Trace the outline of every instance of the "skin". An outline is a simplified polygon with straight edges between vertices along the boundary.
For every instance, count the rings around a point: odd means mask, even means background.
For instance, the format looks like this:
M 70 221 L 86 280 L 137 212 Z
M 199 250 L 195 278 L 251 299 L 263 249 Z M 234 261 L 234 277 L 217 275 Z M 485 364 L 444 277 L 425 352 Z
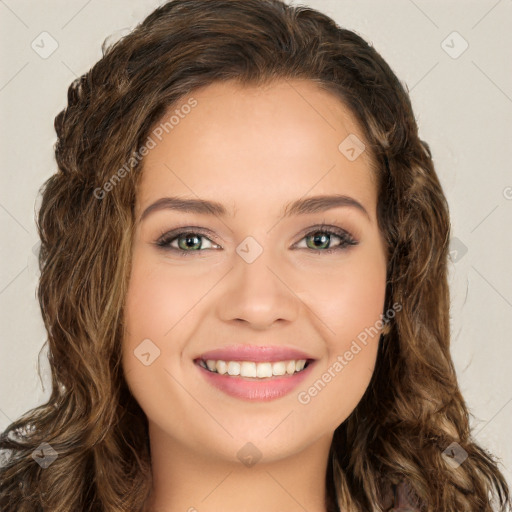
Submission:
M 354 118 L 338 98 L 306 80 L 279 81 L 264 87 L 243 87 L 232 82 L 207 86 L 192 93 L 198 104 L 146 156 L 136 203 L 136 224 L 130 282 L 126 301 L 123 365 L 129 387 L 148 418 L 154 480 L 147 510 L 170 511 L 325 511 L 325 473 L 333 431 L 351 414 L 363 395 L 374 372 L 379 336 L 375 336 L 306 404 L 298 402 L 298 393 L 311 387 L 345 353 L 363 329 L 374 326 L 383 313 L 387 264 L 384 240 L 376 222 L 377 190 L 368 150 L 351 162 L 337 147 L 351 133 L 365 139 Z M 203 380 L 192 360 L 205 351 L 234 343 L 271 344 L 300 348 L 317 359 L 311 375 L 298 388 L 282 398 L 265 402 L 249 402 L 226 395 Z M 220 201 L 228 211 L 225 217 L 163 209 L 152 213 L 139 223 L 140 214 L 156 200 L 169 195 Z M 284 204 L 300 198 L 334 193 L 347 195 L 362 203 L 368 214 L 348 206 L 283 218 Z M 200 249 L 189 249 L 185 257 L 154 245 L 164 232 L 189 225 L 211 230 L 211 235 L 202 235 Z M 321 222 L 347 230 L 359 243 L 331 254 L 321 253 L 342 243 L 334 234 L 330 243 L 316 242 L 308 234 Z M 249 235 L 261 245 L 263 253 L 250 264 L 237 254 L 236 247 Z M 150 339 L 161 352 L 147 367 L 133 353 L 144 339 Z M 236 453 L 249 441 L 261 452 L 261 459 L 250 467 L 242 463 Z

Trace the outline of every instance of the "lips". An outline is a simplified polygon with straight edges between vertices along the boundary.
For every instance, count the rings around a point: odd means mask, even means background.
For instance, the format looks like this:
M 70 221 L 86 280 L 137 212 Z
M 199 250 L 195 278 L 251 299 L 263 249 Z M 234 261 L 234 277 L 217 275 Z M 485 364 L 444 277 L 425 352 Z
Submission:
M 313 363 L 299 372 L 281 377 L 276 376 L 263 379 L 247 378 L 238 376 L 222 375 L 208 370 L 198 365 L 195 365 L 199 374 L 208 384 L 217 389 L 222 393 L 233 398 L 249 401 L 271 401 L 285 396 L 291 393 L 305 379 L 310 376 L 315 364 Z
M 303 351 L 293 348 L 281 346 L 234 345 L 228 346 L 208 351 L 197 356 L 194 360 L 202 359 L 203 361 L 210 360 L 237 361 L 270 362 L 274 362 L 288 360 L 297 360 L 304 359 L 313 361 L 315 359 L 309 354 Z
M 312 373 L 315 360 L 310 354 L 294 348 L 278 346 L 232 345 L 205 352 L 194 359 L 195 366 L 200 375 L 207 383 L 216 388 L 224 394 L 239 399 L 250 401 L 266 401 L 278 399 L 290 393 Z M 263 378 L 246 377 L 224 374 L 209 370 L 206 366 L 199 363 L 209 361 L 211 365 L 216 360 L 218 365 L 222 361 L 224 365 L 228 362 L 253 362 L 258 366 L 270 363 L 277 364 L 284 361 L 292 362 L 301 360 L 303 365 L 305 359 L 306 365 L 302 370 L 279 376 L 274 375 Z

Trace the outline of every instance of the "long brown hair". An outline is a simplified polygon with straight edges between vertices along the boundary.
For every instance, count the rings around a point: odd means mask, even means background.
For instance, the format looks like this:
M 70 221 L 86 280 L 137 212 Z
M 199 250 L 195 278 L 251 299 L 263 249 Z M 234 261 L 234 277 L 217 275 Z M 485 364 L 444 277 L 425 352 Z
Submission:
M 362 127 L 378 180 L 378 219 L 389 253 L 385 312 L 397 302 L 403 306 L 380 338 L 376 369 L 366 393 L 349 418 L 335 430 L 325 485 L 332 510 L 369 511 L 389 510 L 398 485 L 401 481 L 418 510 L 442 512 L 507 510 L 510 506 L 508 487 L 493 457 L 471 439 L 466 403 L 461 395 L 449 349 L 449 290 L 447 280 L 447 259 L 450 228 L 448 206 L 435 171 L 428 144 L 420 139 L 408 93 L 378 52 L 354 32 L 339 27 L 327 16 L 304 6 L 290 6 L 278 0 L 173 0 L 156 9 L 128 35 L 104 50 L 102 59 L 69 86 L 67 107 L 55 117 L 57 172 L 45 182 L 37 221 L 41 243 L 38 297 L 48 337 L 53 392 L 47 403 L 27 412 L 5 430 L 0 439 L 5 459 L 1 469 L 1 511 L 142 511 L 151 487 L 151 468 L 146 417 L 126 386 L 121 365 L 123 309 L 131 263 L 135 196 L 144 161 L 139 152 L 154 127 L 171 106 L 201 86 L 232 79 L 242 84 L 259 85 L 275 80 L 306 79 L 335 94 L 349 108 Z M 58 455 L 48 468 L 41 467 L 32 455 L 46 442 Z M 449 464 L 447 449 L 468 455 L 460 464 Z

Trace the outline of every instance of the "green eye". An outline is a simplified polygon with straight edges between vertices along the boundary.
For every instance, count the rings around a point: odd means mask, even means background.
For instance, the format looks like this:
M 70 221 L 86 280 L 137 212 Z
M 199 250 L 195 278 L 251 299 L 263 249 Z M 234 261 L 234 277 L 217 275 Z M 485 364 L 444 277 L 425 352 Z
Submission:
M 178 241 L 178 248 L 186 251 L 190 249 L 192 252 L 199 249 L 204 248 L 202 241 L 203 239 L 208 240 L 207 238 L 197 234 L 193 233 L 184 233 L 173 239 Z
M 296 247 L 302 249 L 304 248 L 315 253 L 322 254 L 329 254 L 335 251 L 343 250 L 359 243 L 346 231 L 340 228 L 333 226 L 320 225 L 313 228 L 315 230 L 308 232 L 299 243 L 306 240 L 306 246 L 301 248 L 298 244 Z M 214 243 L 198 228 L 187 228 L 187 230 L 177 230 L 164 234 L 156 243 L 157 246 L 165 250 L 176 252 L 185 256 L 191 253 L 201 252 L 205 249 L 218 249 L 222 247 Z M 331 247 L 333 238 L 339 240 L 338 245 Z
M 322 232 L 318 232 L 312 235 L 308 235 L 306 238 L 308 241 L 311 240 L 312 244 L 317 244 L 317 245 L 310 246 L 308 242 L 307 243 L 308 247 L 312 249 L 327 249 L 331 241 L 331 235 L 327 234 L 322 234 Z M 319 247 L 318 244 L 323 246 L 326 246 L 324 247 Z
M 203 234 L 195 231 L 182 231 L 178 232 L 172 232 L 165 235 L 159 240 L 155 244 L 165 250 L 177 252 L 181 255 L 186 255 L 190 253 L 194 253 L 201 252 L 206 249 L 215 249 L 220 247 Z
M 329 254 L 335 251 L 346 249 L 348 246 L 357 245 L 358 242 L 347 232 L 338 228 L 321 228 L 317 230 L 309 233 L 302 239 L 306 241 L 306 248 L 310 249 L 316 252 Z M 340 243 L 334 247 L 330 247 L 333 237 L 340 240 Z

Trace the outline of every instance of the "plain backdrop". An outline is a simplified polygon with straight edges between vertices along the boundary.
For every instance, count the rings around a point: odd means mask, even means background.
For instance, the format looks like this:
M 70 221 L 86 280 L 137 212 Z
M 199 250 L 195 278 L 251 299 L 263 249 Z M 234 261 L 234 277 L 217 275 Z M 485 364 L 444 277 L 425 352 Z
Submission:
M 452 354 L 462 391 L 470 411 L 475 439 L 500 458 L 508 482 L 512 481 L 512 441 L 510 437 L 512 418 L 512 340 L 510 332 L 512 325 L 512 244 L 510 227 L 512 223 L 512 30 L 512 0 L 449 1 L 405 0 L 370 1 L 306 0 L 299 2 L 327 13 L 342 26 L 357 32 L 377 49 L 410 92 L 422 139 L 430 144 L 435 165 L 449 202 L 452 226 L 450 277 L 451 294 Z M 47 0 L 41 3 L 25 0 L 0 0 L 0 110 L 1 115 L 0 222 L 1 241 L 0 252 L 0 431 L 30 408 L 43 403 L 49 395 L 49 375 L 45 344 L 46 337 L 36 296 L 38 239 L 34 217 L 39 204 L 38 189 L 56 169 L 52 146 L 56 140 L 53 119 L 66 104 L 68 85 L 100 59 L 103 39 L 117 40 L 161 3 L 155 0 Z M 37 373 L 38 356 L 41 366 L 42 382 Z

